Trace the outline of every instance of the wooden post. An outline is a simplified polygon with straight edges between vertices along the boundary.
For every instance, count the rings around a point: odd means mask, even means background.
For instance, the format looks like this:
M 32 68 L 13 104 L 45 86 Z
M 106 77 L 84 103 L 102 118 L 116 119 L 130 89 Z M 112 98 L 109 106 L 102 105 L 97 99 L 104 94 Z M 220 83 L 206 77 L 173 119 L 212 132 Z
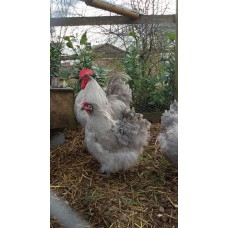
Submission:
M 106 10 L 110 12 L 116 13 L 121 15 L 126 16 L 137 19 L 141 15 L 138 12 L 124 7 L 118 6 L 112 3 L 106 2 L 108 1 L 98 0 L 83 0 L 86 4 L 86 5 L 101 9 Z
M 176 0 L 176 16 L 175 20 L 176 24 L 176 39 L 175 54 L 175 84 L 174 99 L 176 99 L 178 102 L 178 0 Z

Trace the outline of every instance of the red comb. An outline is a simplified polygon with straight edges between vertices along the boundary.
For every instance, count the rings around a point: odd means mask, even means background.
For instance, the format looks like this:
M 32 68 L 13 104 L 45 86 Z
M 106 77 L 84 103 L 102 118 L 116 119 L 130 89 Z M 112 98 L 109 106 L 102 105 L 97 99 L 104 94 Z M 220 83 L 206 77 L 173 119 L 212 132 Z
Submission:
M 79 77 L 82 78 L 86 75 L 90 75 L 89 76 L 94 74 L 94 71 L 90 69 L 86 68 L 85 68 L 81 70 L 79 74 Z

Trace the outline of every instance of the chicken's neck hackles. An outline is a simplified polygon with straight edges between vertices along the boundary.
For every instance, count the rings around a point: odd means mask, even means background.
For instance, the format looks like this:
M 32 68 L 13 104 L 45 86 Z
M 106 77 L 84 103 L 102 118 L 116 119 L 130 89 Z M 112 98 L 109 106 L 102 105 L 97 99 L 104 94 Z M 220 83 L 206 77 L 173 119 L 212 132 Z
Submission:
M 83 77 L 81 84 L 81 89 L 84 89 L 89 81 L 90 81 L 90 77 L 89 76 L 87 77 Z

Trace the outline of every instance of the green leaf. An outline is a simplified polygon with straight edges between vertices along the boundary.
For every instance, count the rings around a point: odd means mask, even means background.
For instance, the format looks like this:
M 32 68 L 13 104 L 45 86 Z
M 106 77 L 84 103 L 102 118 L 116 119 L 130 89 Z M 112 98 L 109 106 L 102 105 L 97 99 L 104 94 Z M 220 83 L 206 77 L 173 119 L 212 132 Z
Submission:
M 78 78 L 78 73 L 77 72 L 73 72 L 72 75 L 73 77 Z
M 82 36 L 80 40 L 80 44 L 82 45 L 86 45 L 87 41 L 87 32 L 85 32 Z
M 176 34 L 175 33 L 167 32 L 165 33 L 168 38 L 172 41 L 176 40 Z
M 66 36 L 62 38 L 65 39 L 63 40 L 70 41 L 70 36 Z
M 135 38 L 136 36 L 135 32 L 133 31 L 132 30 L 129 34 L 129 36 L 131 36 Z
M 66 43 L 66 46 L 73 49 L 73 45 L 71 41 L 70 41 Z

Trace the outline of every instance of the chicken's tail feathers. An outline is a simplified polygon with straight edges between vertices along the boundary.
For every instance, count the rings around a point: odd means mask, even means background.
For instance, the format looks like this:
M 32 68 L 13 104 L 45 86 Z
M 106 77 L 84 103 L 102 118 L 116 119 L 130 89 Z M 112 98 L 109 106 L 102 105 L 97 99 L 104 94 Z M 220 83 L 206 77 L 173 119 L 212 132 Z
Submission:
M 167 128 L 172 125 L 176 123 L 178 123 L 178 104 L 176 100 L 174 100 L 174 101 L 170 106 L 170 108 L 167 112 L 167 110 L 162 114 L 161 119 L 161 124 L 162 128 Z
M 123 73 L 117 73 L 111 77 L 110 78 L 108 82 L 107 91 L 106 89 L 107 97 L 111 100 L 113 99 L 120 100 L 123 102 L 128 106 L 129 106 L 131 101 L 132 101 L 132 92 L 129 86 L 126 82 L 131 79 L 127 74 Z
M 170 106 L 170 111 L 177 113 L 178 113 L 178 103 L 175 99 L 172 104 Z

